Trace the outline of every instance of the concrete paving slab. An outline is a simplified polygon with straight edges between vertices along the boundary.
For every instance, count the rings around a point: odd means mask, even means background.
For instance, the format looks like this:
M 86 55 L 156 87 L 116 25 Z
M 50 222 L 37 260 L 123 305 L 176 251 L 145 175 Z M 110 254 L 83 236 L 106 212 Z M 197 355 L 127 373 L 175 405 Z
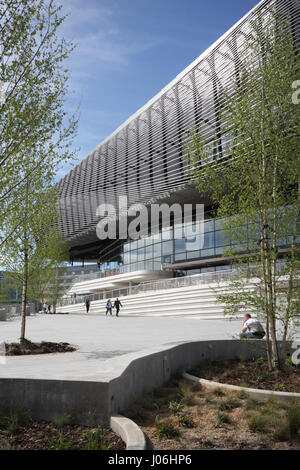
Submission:
M 106 381 L 118 376 L 132 360 L 148 352 L 160 351 L 185 342 L 204 340 L 231 339 L 239 333 L 241 326 L 241 321 L 230 321 L 226 319 L 220 319 L 204 320 L 198 317 L 189 318 L 185 317 L 150 317 L 122 315 L 118 317 L 114 317 L 91 314 L 71 315 L 39 315 L 27 317 L 26 337 L 32 341 L 47 341 L 68 342 L 78 347 L 77 352 L 69 353 L 8 357 L 4 361 L 0 361 L 0 378 L 25 378 L 57 380 Z M 20 329 L 20 319 L 16 318 L 0 324 L 0 341 L 10 342 L 18 340 Z

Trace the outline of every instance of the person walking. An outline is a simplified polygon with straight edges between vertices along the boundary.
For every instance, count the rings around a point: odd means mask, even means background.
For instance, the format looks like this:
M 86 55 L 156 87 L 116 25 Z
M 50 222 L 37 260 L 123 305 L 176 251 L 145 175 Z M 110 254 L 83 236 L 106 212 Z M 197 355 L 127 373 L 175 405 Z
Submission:
M 109 298 L 106 304 L 106 316 L 109 311 L 110 315 L 112 315 L 112 303 L 110 299 Z
M 48 307 L 46 302 L 44 302 L 43 305 L 43 312 L 46 313 L 47 313 L 47 309 Z
M 51 314 L 51 306 L 49 303 L 48 308 L 48 314 Z
M 118 318 L 119 311 L 121 306 L 122 308 L 123 306 L 118 298 L 117 298 L 114 303 L 114 307 L 116 310 L 116 315 Z
M 86 309 L 86 313 L 88 313 L 90 308 L 90 300 L 87 298 L 86 297 L 85 303 Z

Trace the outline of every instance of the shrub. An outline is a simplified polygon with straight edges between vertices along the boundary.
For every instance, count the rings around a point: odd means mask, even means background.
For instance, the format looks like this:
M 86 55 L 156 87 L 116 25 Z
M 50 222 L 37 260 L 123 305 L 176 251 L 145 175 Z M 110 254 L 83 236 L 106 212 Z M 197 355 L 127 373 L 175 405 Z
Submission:
M 249 397 L 246 402 L 246 409 L 249 410 L 256 410 L 263 406 L 264 403 L 254 398 L 250 397 Z
M 191 416 L 188 415 L 184 413 L 181 413 L 179 416 L 179 421 L 180 425 L 181 425 L 186 428 L 193 428 L 196 426 L 194 421 Z
M 287 409 L 287 420 L 290 433 L 292 437 L 296 437 L 297 436 L 299 431 L 300 431 L 300 405 L 299 403 L 295 401 L 291 401 Z
M 282 441 L 286 441 L 290 440 L 291 436 L 291 435 L 289 427 L 287 420 L 280 420 L 275 426 L 275 427 L 273 435 L 276 440 Z
M 168 419 L 161 419 L 157 416 L 155 420 L 154 426 L 159 437 L 171 439 L 178 438 L 180 434 L 179 431 L 172 420 Z
M 72 424 L 72 416 L 70 415 L 61 415 L 63 416 L 56 417 L 52 422 L 52 424 L 56 427 L 61 429 L 62 428 L 68 425 Z
M 183 404 L 181 402 L 174 400 L 176 401 L 170 401 L 169 404 L 169 410 L 173 413 L 175 414 L 181 411 L 183 407 Z
M 218 411 L 218 414 L 216 420 L 215 427 L 220 427 L 223 422 L 225 417 L 225 413 L 220 411 Z
M 85 449 L 88 450 L 108 450 L 112 447 L 111 446 L 108 442 L 106 436 L 106 431 L 101 426 L 97 426 L 99 427 L 88 430 L 83 433 L 82 432 L 82 436 L 87 442 Z
M 188 386 L 181 386 L 180 388 L 181 402 L 187 406 L 192 404 L 192 392 L 190 387 Z
M 267 417 L 261 414 L 255 413 L 257 414 L 253 414 L 248 417 L 248 425 L 251 432 L 258 433 L 263 433 L 267 432 L 269 424 L 269 421 Z
M 59 436 L 51 445 L 51 449 L 56 450 L 70 450 L 73 448 L 74 444 L 74 442 L 70 440 L 71 441 L 66 441 L 64 437 L 63 432 L 61 432 L 60 431 Z
M 219 410 L 224 411 L 228 410 L 232 410 L 236 408 L 240 407 L 241 403 L 236 397 L 230 397 L 220 403 L 219 408 Z
M 8 413 L 0 412 L 0 429 L 4 430 L 12 434 L 16 433 L 21 426 L 25 426 L 29 422 L 29 418 L 27 412 L 22 407 L 18 406 L 11 406 Z

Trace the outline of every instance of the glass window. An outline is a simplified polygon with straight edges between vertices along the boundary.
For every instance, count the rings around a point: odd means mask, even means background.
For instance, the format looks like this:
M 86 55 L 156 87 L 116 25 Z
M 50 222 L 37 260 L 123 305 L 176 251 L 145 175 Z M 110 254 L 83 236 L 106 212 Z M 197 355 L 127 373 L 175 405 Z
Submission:
M 138 256 L 138 260 L 140 261 L 144 260 L 145 250 L 144 248 L 140 248 L 137 250 Z
M 216 231 L 215 234 L 215 245 L 218 246 L 230 245 L 230 239 L 228 231 L 227 233 L 223 230 L 220 231 Z
M 161 243 L 155 243 L 157 244 L 153 245 L 153 257 L 155 257 L 155 258 L 159 256 L 161 256 Z
M 174 242 L 175 248 L 175 252 L 177 253 L 182 252 L 186 250 L 186 243 L 185 239 L 175 239 Z
M 186 260 L 186 252 L 182 252 L 184 253 L 175 253 L 175 261 Z
M 231 269 L 231 265 L 222 265 L 220 266 L 216 266 L 216 271 L 220 271 L 227 270 Z
M 215 254 L 215 249 L 213 248 L 211 249 L 209 249 L 201 250 L 201 257 L 205 257 L 212 256 Z
M 201 268 L 201 273 L 213 272 L 215 271 L 215 267 L 203 267 L 205 268 Z
M 153 260 L 149 260 L 145 261 L 144 266 L 145 264 L 145 269 L 148 270 L 153 270 Z
M 146 239 L 142 238 L 138 240 L 137 243 L 138 248 L 144 247 L 145 243 L 145 240 Z
M 138 259 L 138 254 L 137 250 L 133 250 L 132 252 L 131 250 L 131 263 L 136 263 Z
M 215 219 L 215 230 L 222 230 L 224 228 L 224 224 L 225 220 L 224 218 L 218 218 L 220 219 Z
M 156 233 L 151 236 L 153 244 L 154 243 L 156 243 L 161 240 L 161 235 L 158 231 L 158 233 Z
M 204 238 L 203 249 L 212 248 L 213 248 L 215 244 L 214 243 L 214 232 L 204 233 Z
M 156 270 L 161 270 L 161 258 L 157 258 L 153 260 L 153 269 Z
M 183 229 L 183 225 L 181 224 L 175 224 L 174 229 L 174 239 L 182 239 L 184 236 Z
M 137 241 L 131 241 L 130 244 L 130 251 L 131 251 L 137 248 Z
M 211 220 L 206 220 L 204 223 L 204 230 L 205 232 L 209 232 L 214 231 L 214 219 L 209 219 Z
M 200 250 L 196 250 L 198 251 L 188 251 L 187 254 L 187 259 L 195 259 L 200 258 L 200 252 L 201 254 Z
M 154 242 L 153 241 L 152 237 L 147 237 L 143 240 L 145 240 L 145 245 L 148 246 L 146 245 L 150 245 Z
M 153 247 L 151 244 L 150 246 L 146 246 L 145 249 L 145 258 L 147 259 L 151 259 L 153 256 Z
M 161 233 L 162 235 L 162 240 L 169 240 L 173 238 L 173 228 L 171 227 L 166 227 L 168 228 L 163 228 Z
M 173 242 L 171 239 L 170 241 L 166 241 L 162 242 L 162 254 L 165 255 L 171 255 L 173 252 Z
M 167 264 L 169 264 L 173 262 L 173 256 L 171 255 L 166 255 L 168 256 L 163 256 L 162 259 L 162 263 Z
M 129 250 L 129 243 L 125 243 L 124 246 L 124 252 L 130 251 Z

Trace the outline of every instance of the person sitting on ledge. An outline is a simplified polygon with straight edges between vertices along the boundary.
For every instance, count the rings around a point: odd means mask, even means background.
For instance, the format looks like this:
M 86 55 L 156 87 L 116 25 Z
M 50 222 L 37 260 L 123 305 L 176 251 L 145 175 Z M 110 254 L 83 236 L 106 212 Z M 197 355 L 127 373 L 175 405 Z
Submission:
M 240 338 L 261 339 L 265 336 L 265 332 L 263 327 L 260 322 L 256 319 L 253 319 L 250 314 L 245 314 L 243 321 L 242 329 L 240 334 Z

